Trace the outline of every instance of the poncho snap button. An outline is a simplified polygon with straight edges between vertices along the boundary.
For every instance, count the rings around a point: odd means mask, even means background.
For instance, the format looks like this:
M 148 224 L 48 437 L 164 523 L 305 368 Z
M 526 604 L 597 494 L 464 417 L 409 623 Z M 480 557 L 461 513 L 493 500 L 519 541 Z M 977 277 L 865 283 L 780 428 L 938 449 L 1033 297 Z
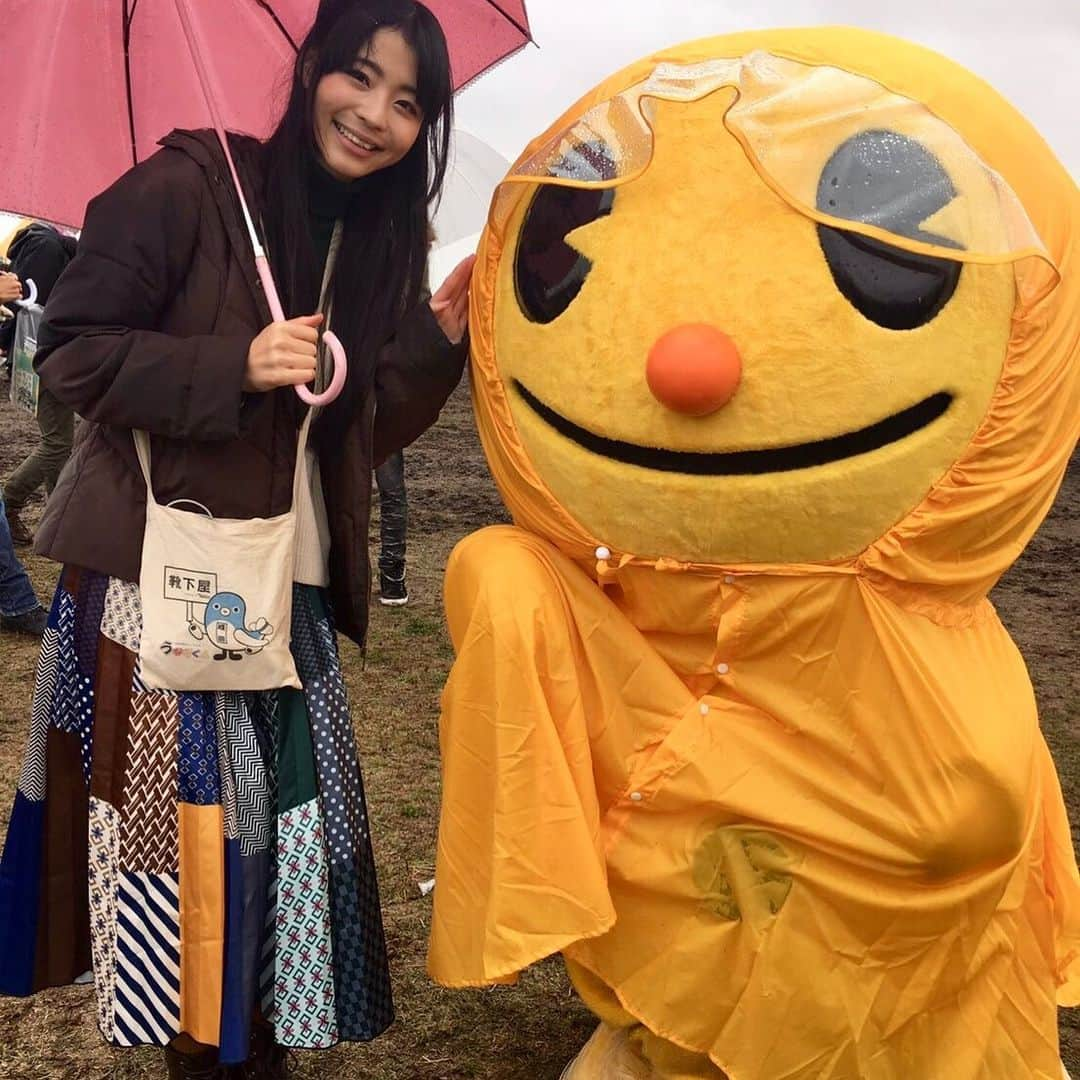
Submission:
M 596 559 L 602 561 L 610 559 L 611 553 L 607 547 L 601 546 L 596 548 L 595 553 Z
M 639 802 L 643 800 L 644 796 L 640 791 L 635 791 L 630 793 L 630 798 L 632 801 Z
M 718 674 L 722 675 L 726 675 L 730 670 L 730 666 L 726 663 L 720 663 L 716 665 L 716 670 Z

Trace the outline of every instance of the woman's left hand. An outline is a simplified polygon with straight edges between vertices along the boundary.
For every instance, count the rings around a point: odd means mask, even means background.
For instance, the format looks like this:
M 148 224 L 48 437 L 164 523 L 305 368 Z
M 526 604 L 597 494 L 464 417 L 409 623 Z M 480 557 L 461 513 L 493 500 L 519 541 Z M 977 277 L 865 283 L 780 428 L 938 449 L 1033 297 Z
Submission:
M 450 274 L 442 285 L 430 299 L 430 307 L 440 327 L 447 338 L 452 344 L 459 344 L 464 336 L 468 321 L 469 289 L 473 267 L 476 256 L 472 255 L 463 260 Z

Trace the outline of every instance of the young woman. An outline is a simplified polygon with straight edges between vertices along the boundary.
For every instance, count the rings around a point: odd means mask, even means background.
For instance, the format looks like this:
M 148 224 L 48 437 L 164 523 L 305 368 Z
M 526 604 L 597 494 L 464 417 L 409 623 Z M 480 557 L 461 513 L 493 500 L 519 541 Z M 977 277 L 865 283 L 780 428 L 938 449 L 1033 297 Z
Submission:
M 433 298 L 423 295 L 429 206 L 444 178 L 451 118 L 451 83 L 445 38 L 432 14 L 413 0 L 325 0 L 297 58 L 287 110 L 270 140 L 229 139 L 250 205 L 269 251 L 289 321 L 272 325 L 221 148 L 212 132 L 173 132 L 159 151 L 90 203 L 78 255 L 51 297 L 37 364 L 45 387 L 87 420 L 40 526 L 37 550 L 65 564 L 39 660 L 29 744 L 0 868 L 0 991 L 19 995 L 93 975 L 100 1027 L 111 1043 L 166 1045 L 170 1077 L 284 1076 L 284 1047 L 319 1047 L 377 1036 L 392 1020 L 391 995 L 364 796 L 333 629 L 363 643 L 369 597 L 367 538 L 372 466 L 429 427 L 461 375 L 470 263 L 463 263 Z M 266 518 L 289 510 L 302 406 L 292 388 L 321 377 L 317 333 L 329 323 L 351 359 L 345 391 L 313 420 L 293 602 L 292 650 L 304 691 L 185 693 L 145 689 L 137 663 L 141 614 L 138 581 L 146 495 L 131 430 L 149 431 L 157 501 L 195 500 L 221 518 Z

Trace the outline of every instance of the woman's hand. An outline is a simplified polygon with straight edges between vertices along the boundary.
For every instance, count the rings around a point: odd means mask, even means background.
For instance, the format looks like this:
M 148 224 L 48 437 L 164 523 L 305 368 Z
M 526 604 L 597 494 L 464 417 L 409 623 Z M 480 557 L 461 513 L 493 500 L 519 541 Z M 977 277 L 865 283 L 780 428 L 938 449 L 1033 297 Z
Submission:
M 294 386 L 311 382 L 316 374 L 318 335 L 317 328 L 323 320 L 322 313 L 273 323 L 263 329 L 249 347 L 243 389 L 249 392 L 262 392 L 285 386 Z
M 468 319 L 469 289 L 473 267 L 477 256 L 473 255 L 463 260 L 450 274 L 436 293 L 431 297 L 430 307 L 444 334 L 452 344 L 459 344 L 466 331 Z
M 0 303 L 5 303 L 22 299 L 22 288 L 19 278 L 13 273 L 3 271 L 0 275 Z

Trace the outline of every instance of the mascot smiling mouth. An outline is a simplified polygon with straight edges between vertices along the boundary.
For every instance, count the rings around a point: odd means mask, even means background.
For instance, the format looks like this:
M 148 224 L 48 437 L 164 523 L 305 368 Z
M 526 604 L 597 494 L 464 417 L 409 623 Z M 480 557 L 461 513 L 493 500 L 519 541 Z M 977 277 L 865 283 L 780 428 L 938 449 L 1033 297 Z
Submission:
M 938 392 L 912 406 L 860 430 L 816 441 L 789 446 L 726 452 L 691 452 L 652 448 L 603 437 L 575 424 L 542 402 L 515 379 L 512 384 L 525 403 L 544 421 L 561 434 L 589 451 L 627 464 L 668 472 L 698 475 L 750 475 L 790 471 L 821 465 L 871 452 L 912 435 L 941 417 L 951 405 L 954 396 L 946 392 Z

